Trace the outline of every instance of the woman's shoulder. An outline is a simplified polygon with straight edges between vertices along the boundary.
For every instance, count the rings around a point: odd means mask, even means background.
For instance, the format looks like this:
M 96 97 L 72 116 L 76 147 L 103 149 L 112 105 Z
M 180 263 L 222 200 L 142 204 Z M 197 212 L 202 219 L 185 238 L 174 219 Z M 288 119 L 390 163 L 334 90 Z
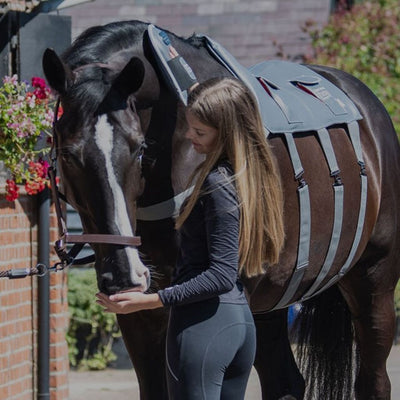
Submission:
M 219 161 L 211 170 L 207 176 L 204 183 L 207 189 L 217 188 L 232 183 L 233 179 L 233 175 L 234 175 L 232 167 L 229 161 L 224 159 Z
M 213 203 L 217 203 L 226 208 L 230 208 L 232 206 L 236 207 L 238 202 L 233 170 L 229 161 L 221 161 L 212 169 L 205 180 L 203 188 L 203 195 Z

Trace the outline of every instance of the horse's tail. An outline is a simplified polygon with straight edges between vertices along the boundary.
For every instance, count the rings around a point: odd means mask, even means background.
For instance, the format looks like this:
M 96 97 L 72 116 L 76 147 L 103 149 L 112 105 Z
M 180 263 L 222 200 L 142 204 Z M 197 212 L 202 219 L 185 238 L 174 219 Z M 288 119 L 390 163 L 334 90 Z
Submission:
M 306 381 L 306 393 L 305 398 L 310 399 L 338 400 L 352 398 L 354 377 L 358 368 L 358 358 L 353 338 L 353 332 L 350 312 L 339 290 L 336 285 L 320 295 L 303 303 L 292 329 L 292 335 L 296 349 L 296 354 L 299 367 Z

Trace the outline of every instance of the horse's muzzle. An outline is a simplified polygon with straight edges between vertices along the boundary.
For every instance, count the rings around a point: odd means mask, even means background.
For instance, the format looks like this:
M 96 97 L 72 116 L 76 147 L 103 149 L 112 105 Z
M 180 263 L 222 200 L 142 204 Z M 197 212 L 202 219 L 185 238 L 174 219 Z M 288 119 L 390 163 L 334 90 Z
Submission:
M 147 268 L 143 274 L 137 277 L 134 282 L 129 279 L 118 279 L 118 275 L 111 272 L 107 272 L 99 274 L 99 283 L 98 281 L 99 290 L 104 293 L 109 295 L 125 291 L 136 291 L 145 292 L 150 287 L 150 283 L 151 279 L 149 270 Z

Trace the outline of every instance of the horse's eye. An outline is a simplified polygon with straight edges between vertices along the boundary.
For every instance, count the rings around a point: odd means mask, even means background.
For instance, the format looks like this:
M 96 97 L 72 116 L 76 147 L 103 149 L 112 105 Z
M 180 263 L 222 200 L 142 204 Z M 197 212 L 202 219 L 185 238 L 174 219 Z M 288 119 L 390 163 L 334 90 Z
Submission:
M 67 163 L 67 164 L 71 162 L 71 158 L 69 152 L 68 152 L 64 150 L 60 151 L 60 152 L 59 156 L 62 162 Z
M 77 158 L 74 154 L 67 150 L 62 150 L 59 155 L 62 162 L 66 165 L 70 167 L 71 166 L 79 164 L 79 160 Z
M 63 155 L 62 157 L 61 155 L 61 160 L 65 165 L 69 167 L 73 165 L 73 161 L 72 158 L 65 155 Z

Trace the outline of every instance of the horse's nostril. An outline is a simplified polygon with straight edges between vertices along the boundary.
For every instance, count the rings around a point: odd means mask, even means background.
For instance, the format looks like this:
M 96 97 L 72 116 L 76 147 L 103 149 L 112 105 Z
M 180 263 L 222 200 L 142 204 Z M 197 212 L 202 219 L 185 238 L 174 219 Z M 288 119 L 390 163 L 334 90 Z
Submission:
M 138 272 L 133 276 L 130 274 L 122 274 L 117 271 L 105 271 L 100 274 L 100 281 L 99 287 L 102 292 L 109 294 L 136 287 L 140 287 L 145 291 L 150 285 L 151 279 L 150 272 L 147 268 L 143 268 L 138 274 Z

